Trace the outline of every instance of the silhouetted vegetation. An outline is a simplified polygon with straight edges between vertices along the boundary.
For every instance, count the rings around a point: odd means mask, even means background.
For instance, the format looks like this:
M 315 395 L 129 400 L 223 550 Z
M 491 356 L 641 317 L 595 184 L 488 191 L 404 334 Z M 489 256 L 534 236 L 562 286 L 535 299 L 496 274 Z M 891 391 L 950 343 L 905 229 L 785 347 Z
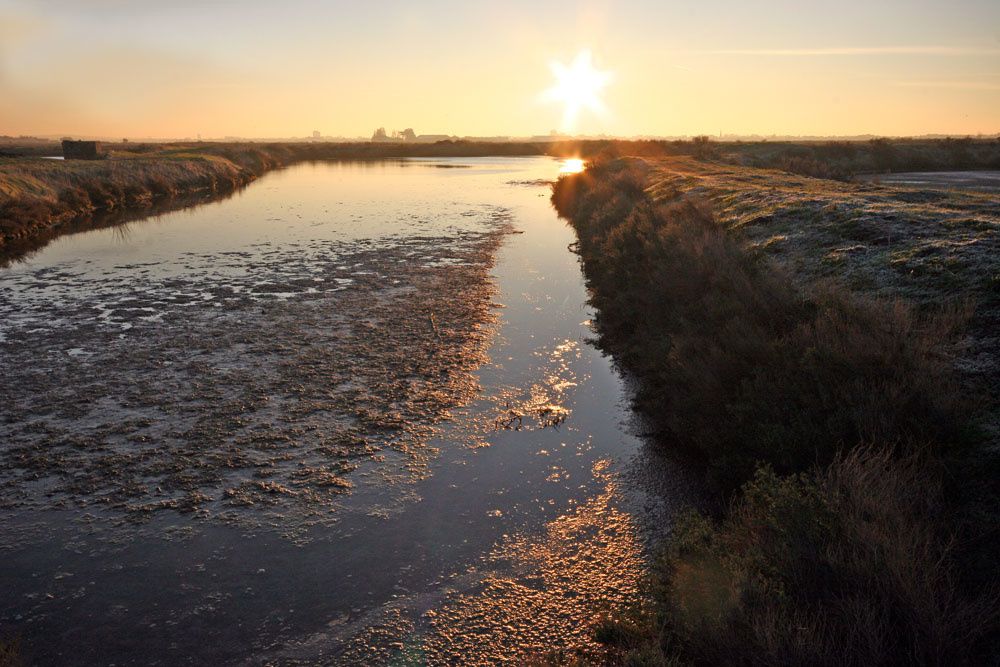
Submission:
M 0 638 L 0 667 L 24 667 L 25 663 L 22 657 L 20 646 L 20 641 L 16 639 L 6 639 Z
M 970 511 L 954 492 L 941 490 L 946 461 L 961 461 L 972 441 L 969 398 L 963 395 L 944 349 L 969 312 L 959 306 L 919 315 L 904 302 L 862 298 L 832 285 L 800 287 L 759 252 L 742 246 L 716 220 L 708 205 L 696 197 L 657 191 L 657 202 L 646 192 L 647 164 L 637 160 L 599 160 L 584 173 L 559 179 L 552 202 L 576 230 L 602 343 L 637 380 L 637 405 L 659 430 L 660 440 L 701 460 L 729 510 L 719 520 L 693 515 L 681 523 L 658 566 L 649 606 L 601 625 L 597 635 L 623 664 L 972 664 L 988 656 L 997 629 L 996 574 L 983 564 L 996 562 L 989 548 L 974 555 L 957 548 L 958 518 Z
M 953 512 L 943 497 L 940 467 L 921 457 L 893 458 L 887 451 L 865 447 L 840 456 L 827 468 L 781 478 L 766 466 L 759 469 L 721 523 L 692 513 L 683 518 L 656 568 L 650 606 L 599 626 L 597 635 L 621 657 L 651 656 L 650 664 L 761 665 L 935 665 L 984 664 L 997 626 L 997 588 L 993 583 L 976 589 L 963 582 L 951 521 Z

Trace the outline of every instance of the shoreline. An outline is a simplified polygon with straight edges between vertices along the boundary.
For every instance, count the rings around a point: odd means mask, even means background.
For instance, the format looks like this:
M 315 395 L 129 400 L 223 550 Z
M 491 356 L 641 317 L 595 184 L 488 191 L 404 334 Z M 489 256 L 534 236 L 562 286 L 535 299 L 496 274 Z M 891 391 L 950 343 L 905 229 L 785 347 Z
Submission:
M 115 150 L 105 159 L 89 161 L 71 160 L 50 160 L 40 156 L 0 157 L 0 253 L 15 243 L 28 243 L 41 234 L 104 212 L 124 211 L 142 213 L 151 207 L 182 198 L 188 199 L 202 195 L 228 195 L 248 185 L 270 171 L 303 162 L 326 160 L 376 160 L 415 157 L 481 157 L 497 155 L 531 156 L 545 154 L 541 146 L 530 144 L 490 145 L 458 144 L 405 147 L 393 144 L 344 145 L 338 144 L 272 144 L 201 144 L 147 147 L 122 145 L 125 150 Z

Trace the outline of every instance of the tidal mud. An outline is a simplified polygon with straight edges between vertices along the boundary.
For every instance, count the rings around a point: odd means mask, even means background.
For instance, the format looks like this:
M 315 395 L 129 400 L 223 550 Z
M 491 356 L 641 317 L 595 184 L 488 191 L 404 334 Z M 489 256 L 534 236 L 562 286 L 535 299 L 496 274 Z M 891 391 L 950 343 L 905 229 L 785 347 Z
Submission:
M 10 282 L 0 299 L 4 321 L 2 401 L 5 407 L 0 468 L 4 509 L 100 508 L 132 521 L 144 521 L 152 511 L 169 510 L 238 522 L 260 522 L 260 513 L 243 509 L 268 506 L 282 519 L 274 525 L 289 533 L 314 522 L 336 521 L 338 499 L 374 476 L 414 480 L 425 474 L 429 439 L 449 411 L 468 401 L 478 387 L 471 372 L 482 363 L 495 318 L 490 306 L 494 289 L 488 278 L 491 258 L 508 224 L 503 211 L 486 211 L 483 219 L 488 229 L 445 238 L 417 236 L 381 243 L 328 242 L 219 257 L 193 256 L 185 274 L 161 277 L 132 264 L 125 282 L 117 272 L 85 280 L 86 300 L 65 295 L 82 287 L 72 271 L 37 270 Z M 56 318 L 51 313 L 53 302 L 61 304 Z

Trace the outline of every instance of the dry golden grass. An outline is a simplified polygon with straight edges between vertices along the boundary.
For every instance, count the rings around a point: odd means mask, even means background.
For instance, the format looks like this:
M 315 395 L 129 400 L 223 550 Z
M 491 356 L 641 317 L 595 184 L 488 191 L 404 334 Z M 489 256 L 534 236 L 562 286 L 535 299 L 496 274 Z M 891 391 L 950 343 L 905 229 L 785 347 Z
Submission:
M 259 148 L 248 146 L 210 146 L 197 150 L 187 147 L 160 148 L 141 153 L 115 152 L 107 159 L 94 161 L 54 160 L 39 158 L 0 158 L 0 244 L 40 233 L 53 225 L 89 214 L 98 209 L 116 209 L 134 206 L 148 206 L 153 199 L 204 191 L 211 192 L 231 190 L 250 181 L 268 169 L 284 164 L 291 156 L 281 148 Z

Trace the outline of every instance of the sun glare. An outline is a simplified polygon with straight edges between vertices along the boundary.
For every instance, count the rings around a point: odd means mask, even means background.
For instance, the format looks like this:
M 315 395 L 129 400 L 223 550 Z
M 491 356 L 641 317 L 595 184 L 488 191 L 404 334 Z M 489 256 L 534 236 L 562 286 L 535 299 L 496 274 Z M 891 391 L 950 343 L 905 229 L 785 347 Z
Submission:
M 608 111 L 600 97 L 601 92 L 611 80 L 611 73 L 600 71 L 594 68 L 590 51 L 585 50 L 580 52 L 569 66 L 554 61 L 550 63 L 550 68 L 556 79 L 555 84 L 543 94 L 543 100 L 555 102 L 563 102 L 565 106 L 561 130 L 571 132 L 581 111 L 585 110 L 601 115 Z
M 582 172 L 585 167 L 584 160 L 577 158 L 568 158 L 563 161 L 558 172 L 561 174 L 574 174 Z

